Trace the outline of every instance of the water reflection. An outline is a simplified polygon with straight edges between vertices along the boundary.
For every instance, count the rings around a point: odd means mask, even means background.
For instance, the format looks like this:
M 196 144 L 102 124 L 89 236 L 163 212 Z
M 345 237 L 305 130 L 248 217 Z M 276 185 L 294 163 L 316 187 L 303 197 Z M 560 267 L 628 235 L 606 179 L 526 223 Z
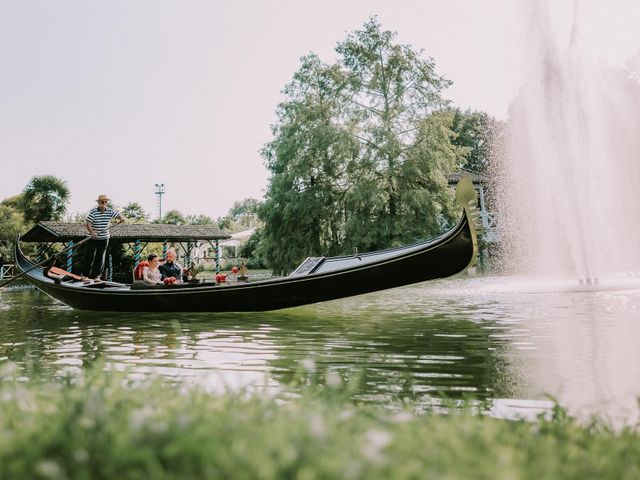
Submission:
M 148 314 L 134 316 L 73 311 L 34 291 L 3 294 L 0 330 L 3 340 L 0 355 L 16 362 L 27 373 L 36 370 L 55 377 L 89 366 L 100 358 L 118 368 L 126 368 L 138 374 L 154 374 L 216 386 L 233 387 L 251 385 L 270 388 L 293 380 L 306 359 L 313 359 L 313 368 L 305 372 L 308 382 L 323 383 L 329 372 L 339 375 L 345 383 L 357 378 L 362 386 L 355 392 L 361 399 L 378 401 L 401 398 L 417 399 L 427 393 L 445 392 L 454 396 L 467 391 L 482 396 L 494 391 L 494 372 L 501 359 L 493 354 L 499 343 L 491 339 L 490 332 L 461 312 L 459 302 L 436 302 L 432 305 L 410 302 L 403 291 L 277 312 L 253 314 Z M 420 294 L 420 289 L 410 289 L 412 298 Z
M 521 399 L 542 399 L 551 394 L 576 415 L 588 416 L 594 413 L 606 416 L 616 423 L 623 420 L 634 421 L 638 418 L 638 399 L 640 395 L 640 352 L 637 348 L 637 340 L 640 336 L 640 283 L 637 278 L 603 279 L 598 286 L 587 287 L 574 281 L 556 281 L 513 278 L 495 278 L 466 281 L 463 288 L 441 293 L 451 298 L 457 294 L 469 302 L 493 301 L 492 316 L 496 332 L 491 335 L 504 341 L 503 355 L 510 370 L 500 380 L 509 384 L 509 397 Z M 490 318 L 484 313 L 483 319 Z
M 507 417 L 515 412 L 538 411 L 549 404 L 546 395 L 552 394 L 576 413 L 603 412 L 619 418 L 636 412 L 636 399 L 640 394 L 640 355 L 635 345 L 640 329 L 637 319 L 640 308 L 640 289 L 601 286 L 600 290 L 585 291 L 571 285 L 503 278 L 463 278 L 427 284 L 333 302 L 276 312 L 241 314 L 117 314 L 74 311 L 33 290 L 0 293 L 0 358 L 14 360 L 26 377 L 38 372 L 51 376 L 74 373 L 102 359 L 111 368 L 125 369 L 138 376 L 158 375 L 178 381 L 203 385 L 215 390 L 245 387 L 273 390 L 290 381 L 303 370 L 306 383 L 359 380 L 353 396 L 363 401 L 384 402 L 406 398 L 421 404 L 433 404 L 442 395 L 457 398 L 468 393 L 493 403 L 492 413 Z

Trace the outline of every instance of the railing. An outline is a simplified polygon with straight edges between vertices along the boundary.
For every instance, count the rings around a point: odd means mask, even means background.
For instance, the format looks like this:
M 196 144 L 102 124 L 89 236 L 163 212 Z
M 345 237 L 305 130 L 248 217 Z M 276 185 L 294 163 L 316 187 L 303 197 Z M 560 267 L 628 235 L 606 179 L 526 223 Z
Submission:
M 488 212 L 484 212 L 481 216 L 484 230 L 483 234 L 483 238 L 486 242 L 490 242 L 490 243 L 499 241 L 500 233 L 498 217 L 496 214 Z
M 483 214 L 482 212 L 482 219 L 483 227 L 489 229 L 498 227 L 498 219 L 496 214 L 488 212 L 484 212 Z
M 13 278 L 16 274 L 16 270 L 14 265 L 12 264 L 4 264 L 0 269 L 0 280 Z

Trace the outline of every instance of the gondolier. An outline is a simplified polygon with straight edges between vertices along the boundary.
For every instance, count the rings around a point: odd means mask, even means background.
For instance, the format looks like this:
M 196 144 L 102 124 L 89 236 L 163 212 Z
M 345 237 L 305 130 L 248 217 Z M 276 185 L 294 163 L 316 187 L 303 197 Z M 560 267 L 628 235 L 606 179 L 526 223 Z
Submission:
M 122 223 L 126 220 L 118 211 L 113 209 L 108 206 L 109 199 L 107 195 L 99 195 L 97 200 L 98 206 L 93 208 L 89 213 L 85 222 L 85 226 L 91 237 L 87 244 L 87 255 L 83 275 L 94 281 L 99 279 L 104 268 L 105 256 L 110 237 L 109 230 L 111 221 L 115 219 L 118 223 Z

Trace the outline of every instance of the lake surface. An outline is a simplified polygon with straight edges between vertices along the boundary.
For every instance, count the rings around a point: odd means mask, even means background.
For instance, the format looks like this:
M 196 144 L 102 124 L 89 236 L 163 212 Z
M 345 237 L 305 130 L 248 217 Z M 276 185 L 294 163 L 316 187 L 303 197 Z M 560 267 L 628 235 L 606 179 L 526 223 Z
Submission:
M 276 390 L 298 376 L 308 383 L 357 382 L 352 396 L 362 401 L 382 403 L 409 398 L 419 406 L 440 404 L 442 396 L 461 398 L 468 394 L 486 402 L 489 413 L 503 417 L 535 414 L 551 406 L 549 394 L 580 417 L 596 413 L 616 421 L 636 419 L 640 394 L 640 280 L 625 279 L 588 287 L 572 281 L 541 281 L 504 277 L 465 277 L 417 285 L 333 302 L 267 313 L 201 314 L 119 314 L 75 311 L 32 289 L 18 289 L 0 292 L 0 359 L 14 361 L 25 380 L 36 373 L 56 377 L 77 373 L 99 360 L 111 368 L 126 370 L 133 376 L 160 376 L 188 384 L 199 384 L 216 391 L 240 388 Z

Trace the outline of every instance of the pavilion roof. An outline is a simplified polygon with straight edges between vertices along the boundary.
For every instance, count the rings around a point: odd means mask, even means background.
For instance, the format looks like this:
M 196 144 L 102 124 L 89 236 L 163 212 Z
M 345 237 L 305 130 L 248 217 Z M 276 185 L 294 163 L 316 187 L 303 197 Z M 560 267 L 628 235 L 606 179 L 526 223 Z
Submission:
M 215 225 L 184 225 L 162 224 L 126 224 L 112 225 L 110 232 L 112 240 L 123 242 L 132 242 L 136 240 L 148 242 L 161 242 L 166 240 L 174 242 L 204 240 L 218 240 L 227 239 L 231 236 L 223 232 Z M 83 224 L 49 221 L 42 221 L 20 237 L 23 242 L 56 242 L 79 241 L 87 237 L 88 233 Z

